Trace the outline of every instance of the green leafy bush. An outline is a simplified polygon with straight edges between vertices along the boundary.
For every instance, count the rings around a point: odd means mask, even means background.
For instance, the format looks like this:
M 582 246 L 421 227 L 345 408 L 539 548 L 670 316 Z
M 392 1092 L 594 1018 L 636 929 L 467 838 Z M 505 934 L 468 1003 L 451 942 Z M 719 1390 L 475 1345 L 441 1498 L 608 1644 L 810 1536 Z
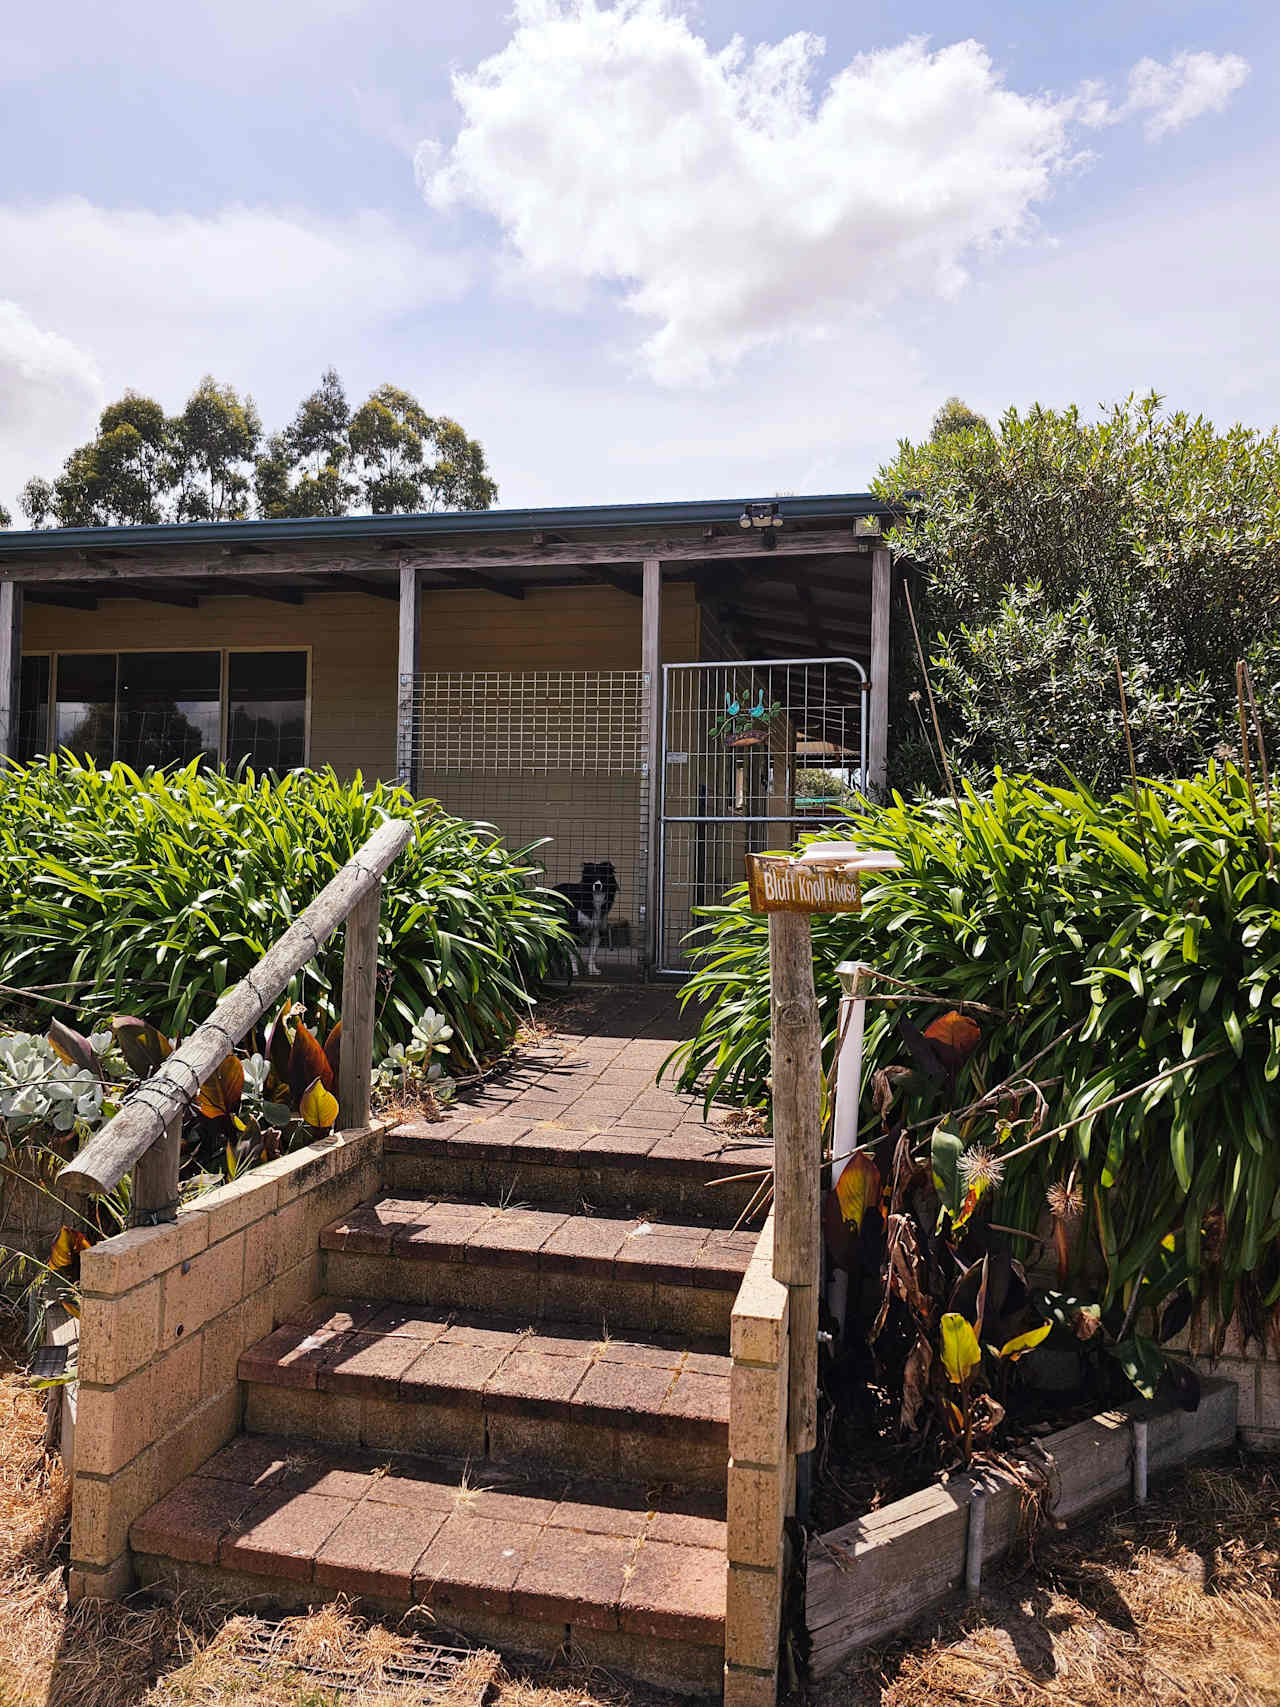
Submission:
M 69 996 L 84 1024 L 103 1024 L 113 1013 L 140 1014 L 171 1036 L 182 1036 L 206 1015 L 222 991 L 236 983 L 386 817 L 412 817 L 418 834 L 384 878 L 375 1056 L 409 1040 L 421 1015 L 435 1008 L 451 1028 L 451 1059 L 468 1070 L 509 1043 L 543 976 L 567 947 L 560 909 L 538 885 L 538 871 L 502 845 L 492 830 L 459 820 L 389 784 L 340 781 L 331 770 L 296 772 L 279 779 L 229 775 L 192 766 L 172 772 L 103 768 L 55 757 L 0 771 L 0 984 Z M 330 1023 L 340 1006 L 342 935 L 339 931 L 296 979 L 288 994 Z
M 1124 667 L 1140 767 L 1165 777 L 1199 771 L 1223 738 L 1234 740 L 1236 659 L 1249 658 L 1269 739 L 1280 735 L 1275 707 L 1280 703 L 1280 436 L 1238 426 L 1219 433 L 1205 418 L 1165 412 L 1155 395 L 1117 405 L 1092 422 L 1073 409 L 1008 410 L 992 430 L 984 423 L 942 432 L 919 446 L 904 442 L 874 483 L 878 494 L 906 510 L 888 540 L 907 563 L 923 643 L 938 672 L 934 683 L 945 740 L 969 780 L 985 786 L 996 769 L 1024 768 L 1057 783 L 1064 757 L 1091 787 L 1109 792 L 1125 775 L 1114 658 Z M 923 687 L 905 608 L 895 612 L 891 774 L 900 790 L 940 788 L 928 737 L 909 702 Z
M 860 844 L 897 853 L 903 870 L 868 882 L 862 914 L 814 919 L 815 968 L 828 1066 L 835 1051 L 839 960 L 858 957 L 894 980 L 867 1009 L 867 1078 L 901 1059 L 901 1019 L 982 1002 L 998 1013 L 975 1013 L 983 1035 L 962 1069 L 954 1106 L 960 1109 L 1029 1066 L 1028 1083 L 989 1105 L 947 1122 L 963 1147 L 991 1153 L 999 1176 L 992 1214 L 999 1223 L 1034 1232 L 1063 1192 L 1082 1206 L 1068 1258 L 1074 1271 L 1100 1258 L 1102 1301 L 1155 1307 L 1178 1297 L 1177 1310 L 1203 1308 L 1220 1331 L 1239 1304 L 1249 1331 L 1258 1332 L 1280 1298 L 1280 1173 L 1275 1087 L 1280 1071 L 1280 874 L 1272 870 L 1262 810 L 1237 772 L 1210 770 L 1205 781 L 1146 785 L 1140 813 L 1128 795 L 1101 801 L 1083 790 L 1000 776 L 987 796 L 966 790 L 961 802 L 850 811 L 847 834 Z M 742 888 L 707 910 L 686 1001 L 705 1004 L 698 1033 L 677 1053 L 683 1083 L 762 1102 L 768 1091 L 767 921 L 749 913 Z M 910 1127 L 931 1105 L 907 1083 L 898 1117 Z M 934 1114 L 912 1136 L 928 1157 Z

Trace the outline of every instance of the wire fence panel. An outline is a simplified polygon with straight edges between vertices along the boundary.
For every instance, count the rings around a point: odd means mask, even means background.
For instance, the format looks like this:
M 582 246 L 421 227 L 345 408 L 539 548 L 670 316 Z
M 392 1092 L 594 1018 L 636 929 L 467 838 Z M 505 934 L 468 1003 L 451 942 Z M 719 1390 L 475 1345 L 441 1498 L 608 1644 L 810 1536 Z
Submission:
M 553 886 L 588 882 L 587 867 L 610 866 L 617 887 L 601 924 L 594 960 L 602 976 L 635 977 L 645 960 L 648 779 L 644 746 L 644 677 L 642 671 L 429 672 L 414 678 L 412 755 L 415 790 L 459 816 L 491 824 L 512 849 L 540 844 L 532 856 Z M 580 933 L 586 962 L 593 932 L 585 925 Z
M 695 926 L 694 908 L 718 902 L 726 889 L 744 878 L 746 854 L 789 849 L 799 835 L 840 821 L 840 805 L 861 788 L 866 769 L 865 672 L 854 660 L 829 658 L 664 665 L 664 757 L 661 812 L 659 969 L 672 972 L 687 971 L 687 934 Z

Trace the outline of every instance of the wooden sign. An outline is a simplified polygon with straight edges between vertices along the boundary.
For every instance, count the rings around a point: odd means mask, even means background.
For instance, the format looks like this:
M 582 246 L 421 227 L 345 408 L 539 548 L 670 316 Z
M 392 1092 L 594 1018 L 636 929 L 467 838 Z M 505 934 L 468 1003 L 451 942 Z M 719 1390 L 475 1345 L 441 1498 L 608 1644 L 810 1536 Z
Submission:
M 788 912 L 810 914 L 858 913 L 862 905 L 860 875 L 855 871 L 849 872 L 814 863 L 808 864 L 786 856 L 747 855 L 749 907 L 757 913 Z

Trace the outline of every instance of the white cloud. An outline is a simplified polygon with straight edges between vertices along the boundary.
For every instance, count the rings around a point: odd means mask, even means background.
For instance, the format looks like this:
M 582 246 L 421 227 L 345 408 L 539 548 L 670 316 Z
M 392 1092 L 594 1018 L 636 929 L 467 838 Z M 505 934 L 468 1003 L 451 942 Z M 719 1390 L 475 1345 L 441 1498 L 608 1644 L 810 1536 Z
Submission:
M 1217 55 L 1204 51 L 1179 53 L 1167 65 L 1147 57 L 1139 61 L 1130 72 L 1127 99 L 1117 116 L 1124 117 L 1140 113 L 1148 114 L 1144 128 L 1149 139 L 1157 140 L 1204 114 L 1223 111 L 1233 93 L 1242 86 L 1250 71 L 1247 61 L 1235 54 Z
M 465 255 L 440 255 L 380 213 L 362 213 L 341 220 L 253 207 L 232 207 L 206 215 L 105 208 L 75 197 L 41 205 L 0 205 L 0 297 L 11 299 L 16 320 L 0 319 L 0 385 L 12 371 L 29 375 L 0 405 L 0 492 L 6 501 L 32 471 L 50 472 L 92 424 L 92 406 L 63 412 L 63 430 L 51 436 L 39 427 L 74 390 L 73 375 L 100 372 L 91 395 L 117 394 L 127 385 L 152 392 L 173 409 L 207 370 L 255 394 L 269 416 L 282 418 L 324 365 L 357 355 L 404 315 L 461 294 L 471 273 Z
M 0 444 L 21 444 L 31 459 L 28 474 L 41 466 L 40 458 L 89 425 L 102 400 L 102 379 L 91 356 L 64 337 L 41 328 L 17 303 L 0 299 Z M 11 510 L 10 492 L 0 490 L 0 496 Z
M 657 327 L 641 348 L 647 368 L 665 384 L 686 384 L 721 375 L 753 350 L 776 340 L 832 337 L 904 295 L 953 296 L 977 255 L 1027 236 L 1057 177 L 1074 163 L 1072 128 L 1118 117 L 1095 83 L 1066 98 L 1010 91 L 980 44 L 969 40 L 931 51 L 922 38 L 856 57 L 816 93 L 813 74 L 825 44 L 807 33 L 748 50 L 738 38 L 718 54 L 691 29 L 676 0 L 516 0 L 514 33 L 503 50 L 453 81 L 462 126 L 446 155 L 427 142 L 419 154 L 419 175 L 433 204 L 475 206 L 498 219 L 522 276 L 544 302 L 556 290 L 567 308 L 584 283 L 602 284 Z M 1226 99 L 1235 70 L 1210 55 L 1183 55 L 1169 67 L 1138 66 L 1126 107 L 1151 113 L 1148 128 L 1168 129 Z
M 434 255 L 381 214 L 368 212 L 340 220 L 239 205 L 207 215 L 104 208 L 75 197 L 37 206 L 0 206 L 0 286 L 17 298 L 51 305 L 59 322 L 103 329 L 125 325 L 135 343 L 143 346 L 165 324 L 215 336 L 228 326 L 276 341 L 282 325 L 292 329 L 330 322 L 352 312 L 367 320 L 458 293 L 467 282 L 463 261 Z
M 528 273 L 544 283 L 594 279 L 623 284 L 628 306 L 660 323 L 644 350 L 653 372 L 671 383 L 706 378 L 773 335 L 823 333 L 897 295 L 906 279 L 947 294 L 959 287 L 971 251 L 1021 234 L 1068 156 L 1065 104 L 1004 89 L 983 48 L 969 41 L 931 53 L 920 39 L 854 59 L 815 101 L 809 80 L 824 44 L 804 33 L 748 52 L 739 40 L 715 54 L 667 0 L 630 0 L 603 10 L 592 0 L 517 0 L 515 35 L 501 52 L 453 81 L 463 126 L 442 168 L 428 175 L 428 193 L 437 204 L 470 202 L 497 216 Z

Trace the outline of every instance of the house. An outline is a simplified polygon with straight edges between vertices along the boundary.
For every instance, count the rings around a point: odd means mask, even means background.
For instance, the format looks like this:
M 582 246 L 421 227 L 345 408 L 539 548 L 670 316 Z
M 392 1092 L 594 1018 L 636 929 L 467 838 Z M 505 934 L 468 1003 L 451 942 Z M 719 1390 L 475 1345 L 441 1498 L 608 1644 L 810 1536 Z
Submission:
M 138 766 L 194 759 L 280 770 L 306 764 L 399 781 L 459 814 L 493 823 L 514 846 L 534 845 L 551 883 L 577 879 L 586 861 L 608 861 L 619 883 L 599 961 L 610 974 L 680 970 L 691 908 L 740 878 L 745 851 L 788 844 L 797 827 L 814 828 L 814 800 L 797 805 L 797 775 L 817 768 L 874 792 L 885 789 L 890 559 L 880 535 L 889 518 L 882 501 L 856 494 L 744 502 L 740 500 L 0 533 L 0 751 L 21 759 L 60 748 Z

